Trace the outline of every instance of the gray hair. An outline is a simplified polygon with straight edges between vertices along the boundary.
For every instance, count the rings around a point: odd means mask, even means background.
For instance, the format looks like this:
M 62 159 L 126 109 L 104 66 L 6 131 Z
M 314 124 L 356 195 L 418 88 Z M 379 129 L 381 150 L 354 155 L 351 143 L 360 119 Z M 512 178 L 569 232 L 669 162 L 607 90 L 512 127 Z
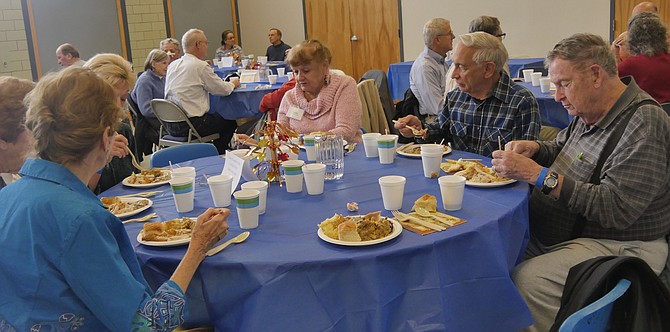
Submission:
M 80 58 L 80 53 L 72 44 L 66 43 L 61 45 L 56 49 L 59 50 L 64 55 L 66 55 L 70 54 L 73 58 Z
M 661 52 L 668 52 L 667 35 L 667 28 L 656 13 L 643 12 L 631 18 L 628 24 L 628 30 L 627 49 L 631 55 L 635 55 L 642 54 L 651 57 L 656 55 Z
M 480 31 L 461 35 L 457 37 L 457 43 L 463 46 L 474 49 L 473 60 L 475 63 L 480 64 L 487 61 L 490 61 L 494 63 L 496 67 L 496 72 L 502 71 L 505 63 L 508 61 L 508 53 L 505 47 L 498 38 L 485 32 Z
M 548 54 L 545 60 L 545 67 L 548 67 L 557 58 L 569 61 L 578 68 L 582 69 L 592 64 L 596 64 L 600 66 L 608 73 L 617 77 L 618 73 L 616 60 L 614 54 L 611 50 L 609 44 L 605 42 L 603 38 L 597 35 L 589 33 L 578 33 L 560 41 Z
M 448 31 L 444 31 L 443 26 L 451 23 L 447 20 L 442 18 L 434 18 L 425 23 L 423 30 L 423 37 L 425 46 L 429 46 L 431 43 L 438 35 L 444 34 Z
M 497 17 L 487 16 L 479 16 L 470 22 L 469 29 L 469 33 L 480 31 L 488 33 L 497 37 L 498 34 L 502 33 L 502 30 L 500 26 L 500 22 Z
M 169 58 L 169 56 L 164 51 L 157 49 L 152 49 L 149 53 L 144 63 L 144 71 L 153 70 L 152 63 L 153 62 L 159 62 Z
M 192 28 L 185 33 L 182 38 L 182 43 L 185 50 L 188 50 L 195 46 L 198 41 L 198 37 L 204 37 L 205 35 L 203 31 L 199 29 Z
M 183 53 L 181 46 L 181 44 L 177 39 L 173 38 L 167 38 L 163 40 L 161 40 L 159 45 L 160 49 L 164 51 L 165 46 L 168 44 L 172 44 L 176 46 L 179 49 L 180 53 Z

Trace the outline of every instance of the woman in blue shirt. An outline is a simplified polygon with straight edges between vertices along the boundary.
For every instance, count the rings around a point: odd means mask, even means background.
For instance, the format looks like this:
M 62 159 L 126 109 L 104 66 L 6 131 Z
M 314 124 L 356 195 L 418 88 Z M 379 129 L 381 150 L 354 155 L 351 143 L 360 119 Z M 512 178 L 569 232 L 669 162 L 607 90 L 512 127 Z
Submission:
M 43 77 L 25 100 L 29 102 L 26 125 L 33 133 L 38 158 L 27 160 L 20 171 L 21 179 L 0 190 L 0 300 L 0 329 L 7 331 L 50 330 L 119 331 L 172 330 L 183 322 L 185 303 L 184 293 L 207 250 L 227 233 L 228 209 L 210 209 L 198 217 L 186 254 L 170 279 L 154 293 L 146 283 L 127 234 L 119 219 L 106 210 L 86 185 L 90 178 L 109 161 L 116 127 L 121 119 L 121 102 L 112 87 L 88 69 L 71 67 Z

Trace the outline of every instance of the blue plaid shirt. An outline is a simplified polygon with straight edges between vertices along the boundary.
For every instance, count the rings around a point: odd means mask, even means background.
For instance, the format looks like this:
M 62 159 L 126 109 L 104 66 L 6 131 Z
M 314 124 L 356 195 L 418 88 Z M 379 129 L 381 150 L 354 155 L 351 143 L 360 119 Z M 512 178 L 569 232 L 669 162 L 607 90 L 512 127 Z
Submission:
M 485 100 L 479 100 L 457 89 L 448 93 L 445 105 L 439 116 L 439 122 L 429 127 L 430 140 L 435 140 L 435 136 L 443 137 L 452 142 L 452 147 L 458 150 L 471 152 L 490 157 L 493 151 L 499 149 L 498 136 L 503 144 L 513 140 L 538 140 L 541 121 L 537 102 L 531 91 L 520 85 L 513 83 L 508 74 L 503 72 L 500 79 L 490 95 Z

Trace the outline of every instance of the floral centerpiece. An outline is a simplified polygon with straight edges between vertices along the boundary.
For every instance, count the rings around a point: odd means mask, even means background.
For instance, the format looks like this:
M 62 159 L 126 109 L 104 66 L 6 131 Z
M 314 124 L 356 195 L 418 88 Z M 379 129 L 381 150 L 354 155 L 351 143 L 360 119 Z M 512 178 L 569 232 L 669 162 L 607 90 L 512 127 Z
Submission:
M 259 164 L 255 166 L 254 170 L 260 180 L 266 180 L 269 182 L 277 182 L 281 185 L 281 181 L 280 166 L 282 162 L 289 159 L 289 154 L 281 150 L 282 145 L 287 146 L 292 153 L 299 154 L 299 148 L 296 143 L 298 140 L 298 133 L 287 125 L 279 123 L 275 121 L 267 120 L 264 128 L 256 132 L 255 136 L 261 138 L 258 142 L 259 153 L 255 155 L 259 162 Z M 268 152 L 270 155 L 270 159 L 266 160 Z

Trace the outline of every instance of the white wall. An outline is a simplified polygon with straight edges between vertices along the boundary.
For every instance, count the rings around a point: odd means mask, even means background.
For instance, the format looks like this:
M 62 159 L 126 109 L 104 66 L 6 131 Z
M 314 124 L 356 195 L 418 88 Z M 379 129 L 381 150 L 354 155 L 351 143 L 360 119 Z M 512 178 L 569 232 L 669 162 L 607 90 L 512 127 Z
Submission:
M 401 27 L 403 35 L 403 56 L 405 61 L 413 60 L 423 48 L 421 33 L 424 22 L 435 17 L 443 17 L 450 20 L 455 34 L 467 33 L 469 22 L 474 18 L 481 15 L 497 16 L 507 36 L 504 42 L 511 57 L 543 57 L 559 40 L 578 32 L 590 32 L 598 34 L 608 41 L 610 22 L 610 0 L 564 0 L 560 2 L 545 0 L 403 0 L 400 8 L 402 15 Z M 285 43 L 293 45 L 303 40 L 305 33 L 302 0 L 238 0 L 238 8 L 245 53 L 264 54 L 268 45 L 267 34 L 269 28 L 275 26 L 282 29 Z
M 267 48 L 270 44 L 268 38 L 269 29 L 274 27 L 281 30 L 283 36 L 282 40 L 287 44 L 292 46 L 304 40 L 305 34 L 302 0 L 284 0 L 280 1 L 272 0 L 237 0 L 237 7 L 239 15 L 240 31 L 242 42 L 242 47 L 245 54 L 265 55 Z
M 414 59 L 423 48 L 421 33 L 424 22 L 435 17 L 442 17 L 450 21 L 455 34 L 467 33 L 469 22 L 477 16 L 485 15 L 498 17 L 507 36 L 504 42 L 510 56 L 514 58 L 527 57 L 543 57 L 560 40 L 578 32 L 591 32 L 602 36 L 605 40 L 609 40 L 610 0 L 565 0 L 561 1 L 537 0 L 406 0 L 402 2 L 402 25 L 404 45 L 404 57 L 406 61 Z

